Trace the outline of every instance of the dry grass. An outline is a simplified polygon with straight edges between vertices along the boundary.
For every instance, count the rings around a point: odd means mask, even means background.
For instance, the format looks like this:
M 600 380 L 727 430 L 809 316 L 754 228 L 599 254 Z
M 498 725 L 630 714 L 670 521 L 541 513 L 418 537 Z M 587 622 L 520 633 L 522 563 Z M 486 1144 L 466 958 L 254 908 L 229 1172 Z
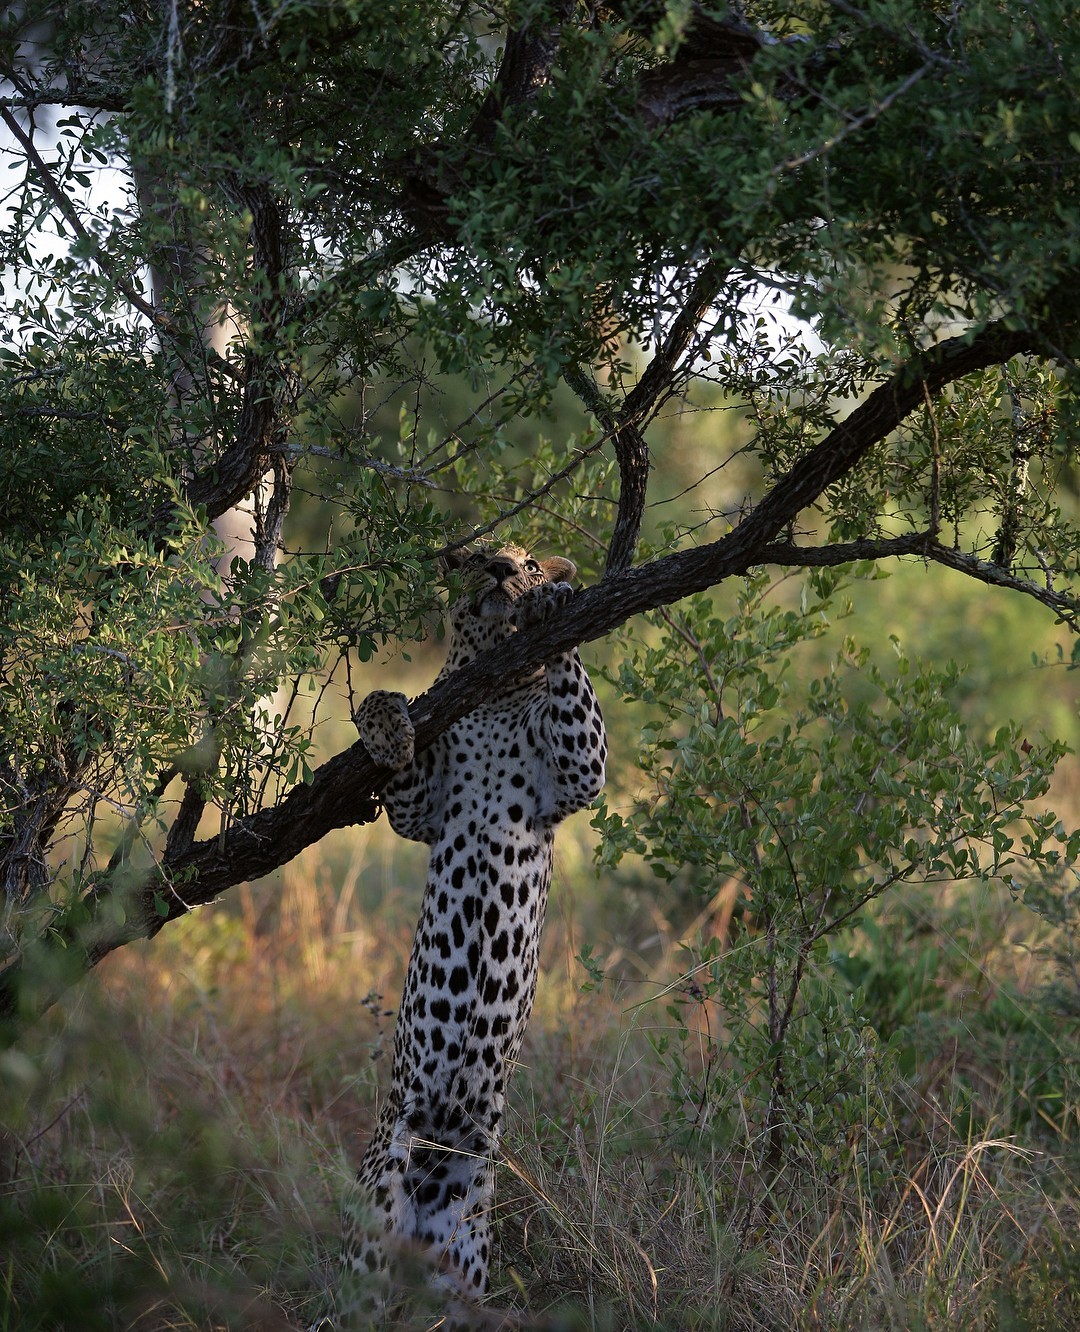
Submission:
M 1014 1136 L 961 1139 L 940 1101 L 921 1101 L 902 1142 L 894 1136 L 895 1169 L 891 1176 L 871 1175 L 857 1152 L 840 1168 L 807 1171 L 805 1154 L 775 1175 L 762 1171 L 749 1134 L 729 1142 L 665 1144 L 663 1090 L 654 1083 L 656 1064 L 635 1034 L 624 1031 L 597 1054 L 568 1103 L 554 1108 L 546 1081 L 543 1099 L 521 1097 L 510 1131 L 500 1194 L 504 1259 L 511 1269 L 533 1272 L 534 1304 L 570 1302 L 588 1310 L 587 1327 L 711 1329 L 1080 1327 L 1076 1238 L 1080 1225 L 1080 1195 L 1064 1141 L 1059 1156 L 1019 1144 Z M 1046 1262 L 1054 1252 L 1063 1262 L 1056 1278 L 1047 1277 Z M 1053 1309 L 1052 1317 L 1037 1315 L 1040 1301 Z
M 499 1184 L 501 1259 L 495 1301 L 568 1328 L 762 1332 L 766 1329 L 1080 1329 L 1080 1211 L 1076 1102 L 1040 1100 L 1035 1069 L 980 1041 L 969 996 L 971 1043 L 946 1035 L 898 1085 L 886 1123 L 869 1113 L 840 1151 L 805 1128 L 781 1170 L 762 1164 L 755 1106 L 734 1077 L 724 1082 L 707 1122 L 680 1122 L 660 1045 L 674 1034 L 672 1018 L 641 987 L 583 992 L 579 930 L 593 937 L 598 907 L 562 886 L 556 894 L 536 1015 L 518 1073 Z M 316 1313 L 347 1161 L 358 1159 L 388 1061 L 392 1019 L 416 916 L 418 869 L 391 859 L 379 833 L 360 842 L 341 839 L 303 857 L 271 883 L 174 927 L 153 944 L 128 948 L 4 1060 L 3 1204 L 0 1327 L 105 1329 L 284 1328 Z M 678 977 L 677 924 L 645 909 L 638 915 L 657 982 Z M 1012 917 L 979 958 L 980 973 L 1015 971 L 1021 955 Z M 572 843 L 560 856 L 573 879 L 581 869 Z M 1075 1033 L 1060 1030 L 1062 1058 L 1076 1051 Z M 1076 1088 L 1075 1070 L 1061 1070 L 1061 1089 Z

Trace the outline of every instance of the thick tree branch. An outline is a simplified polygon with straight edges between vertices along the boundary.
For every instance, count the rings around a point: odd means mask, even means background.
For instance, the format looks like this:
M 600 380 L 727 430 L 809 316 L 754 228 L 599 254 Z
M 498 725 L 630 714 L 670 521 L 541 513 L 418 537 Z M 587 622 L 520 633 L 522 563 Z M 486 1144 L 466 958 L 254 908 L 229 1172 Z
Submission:
M 402 207 L 417 231 L 430 241 L 451 236 L 449 196 L 463 185 L 477 150 L 487 154 L 509 109 L 526 105 L 548 79 L 557 54 L 562 30 L 576 9 L 572 0 L 561 0 L 547 23 L 515 29 L 508 34 L 499 71 L 468 129 L 457 142 L 441 141 L 424 146 L 403 170 Z M 658 129 L 681 116 L 699 110 L 735 110 L 744 105 L 740 82 L 766 39 L 762 32 L 737 19 L 712 17 L 696 4 L 686 38 L 671 60 L 644 71 L 637 84 L 636 112 L 647 129 Z M 654 26 L 665 14 L 664 6 L 633 7 L 632 20 L 639 31 Z
M 16 96 L 0 96 L 0 107 L 14 110 L 31 111 L 43 107 L 81 108 L 90 111 L 106 112 L 119 114 L 127 110 L 128 100 L 111 89 L 75 85 L 65 89 L 47 88 L 25 91 Z M 12 70 L 6 68 L 3 72 L 7 78 L 12 78 Z
M 498 125 L 509 109 L 520 105 L 532 98 L 548 79 L 559 45 L 562 27 L 570 18 L 575 8 L 574 0 L 561 0 L 548 23 L 535 27 L 528 25 L 510 32 L 507 37 L 502 60 L 496 77 L 465 136 L 466 141 L 486 148 L 493 145 Z
M 434 239 L 452 237 L 448 199 L 464 182 L 470 161 L 493 151 L 498 128 L 509 111 L 529 103 L 548 79 L 558 50 L 563 26 L 569 20 L 575 7 L 574 0 L 560 0 L 547 23 L 528 24 L 508 32 L 498 72 L 467 130 L 455 142 L 439 141 L 422 146 L 402 171 L 402 209 L 427 245 Z
M 671 395 L 673 381 L 678 364 L 695 340 L 700 337 L 701 324 L 724 285 L 730 271 L 727 265 L 710 259 L 701 269 L 691 286 L 682 307 L 637 383 L 627 396 L 621 415 L 628 420 L 640 420 L 652 412 L 660 401 Z
M 564 379 L 586 407 L 601 424 L 613 442 L 620 475 L 617 516 L 609 543 L 605 576 L 610 576 L 630 566 L 635 553 L 646 503 L 650 461 L 648 447 L 635 420 L 624 420 L 624 410 L 614 411 L 604 399 L 596 383 L 587 372 L 574 364 L 564 371 Z
M 699 12 L 693 20 L 687 37 L 672 61 L 646 71 L 638 82 L 637 112 L 647 128 L 657 128 L 695 110 L 736 110 L 744 103 L 740 85 L 763 42 L 759 32 L 734 19 L 722 20 L 707 18 Z
M 199 471 L 187 484 L 187 498 L 193 506 L 203 506 L 212 520 L 231 509 L 253 490 L 272 465 L 274 452 L 280 452 L 281 385 L 279 367 L 269 350 L 282 312 L 285 244 L 284 210 L 266 187 L 250 185 L 237 192 L 238 202 L 252 214 L 251 236 L 255 264 L 265 284 L 265 295 L 255 313 L 258 345 L 248 352 L 243 376 L 244 388 L 240 419 L 233 439 L 218 459 Z
M 958 378 L 1035 348 L 1035 336 L 994 324 L 970 339 L 955 338 L 929 350 L 876 389 L 786 474 L 736 528 L 720 540 L 623 571 L 580 593 L 561 616 L 513 637 L 497 649 L 476 658 L 415 701 L 410 708 L 418 752 L 492 694 L 499 681 L 525 671 L 579 645 L 600 638 L 632 616 L 664 606 L 777 557 L 795 557 L 795 547 L 776 540 L 799 513 L 848 472 L 931 394 Z M 29 986 L 22 1002 L 35 1012 L 49 1005 L 70 982 L 114 949 L 136 938 L 153 936 L 165 923 L 212 899 L 236 883 L 263 875 L 288 861 L 331 829 L 372 820 L 377 812 L 376 791 L 386 779 L 359 743 L 320 766 L 309 784 L 295 787 L 280 803 L 237 822 L 220 837 L 181 849 L 140 882 L 121 886 L 108 880 L 79 908 L 77 921 L 60 920 L 35 949 L 65 961 L 64 970 L 35 972 L 34 958 L 15 957 L 0 975 L 0 1018 L 18 1012 L 24 984 Z M 918 551 L 986 579 L 981 562 L 950 555 L 930 541 Z

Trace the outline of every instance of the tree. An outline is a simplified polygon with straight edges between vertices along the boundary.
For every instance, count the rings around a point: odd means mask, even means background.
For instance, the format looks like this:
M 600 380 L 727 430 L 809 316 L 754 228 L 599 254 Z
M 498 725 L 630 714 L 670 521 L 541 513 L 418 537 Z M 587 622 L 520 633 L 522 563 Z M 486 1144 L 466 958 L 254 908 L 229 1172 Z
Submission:
M 469 666 L 413 705 L 419 746 L 478 703 L 498 676 L 609 632 L 630 618 L 766 565 L 814 569 L 909 556 L 1036 599 L 1074 630 L 1078 627 L 1075 370 L 1080 213 L 1075 26 L 1064 0 L 1031 3 L 752 3 L 736 14 L 709 4 L 308 0 L 61 4 L 29 0 L 6 11 L 0 36 L 7 166 L 0 555 L 3 823 L 0 827 L 7 957 L 0 978 L 0 1013 L 34 1013 L 109 952 L 287 860 L 331 828 L 374 818 L 380 776 L 358 744 L 311 770 L 311 731 L 285 705 L 345 654 L 419 636 L 431 607 L 438 554 L 513 519 L 530 539 L 553 507 L 552 540 L 567 545 L 567 528 L 600 534 L 604 575 L 563 616 Z M 739 508 L 641 535 L 658 480 L 701 485 L 678 454 L 651 451 L 660 411 L 673 401 L 730 405 L 746 423 L 741 437 L 719 429 L 706 472 L 740 458 L 749 497 Z M 247 498 L 254 504 L 252 551 L 221 568 L 212 523 Z M 292 547 L 285 524 L 295 480 L 317 494 L 319 550 Z M 764 290 L 814 326 L 821 351 L 752 310 Z M 580 422 L 572 438 L 542 437 L 553 394 L 574 393 Z M 443 419 L 438 375 L 463 375 L 471 391 L 458 419 Z M 98 168 L 119 172 L 119 202 L 91 192 Z M 401 406 L 397 440 L 375 435 L 385 404 Z M 572 553 L 591 574 L 601 570 L 580 538 Z M 198 838 L 214 809 L 218 833 Z

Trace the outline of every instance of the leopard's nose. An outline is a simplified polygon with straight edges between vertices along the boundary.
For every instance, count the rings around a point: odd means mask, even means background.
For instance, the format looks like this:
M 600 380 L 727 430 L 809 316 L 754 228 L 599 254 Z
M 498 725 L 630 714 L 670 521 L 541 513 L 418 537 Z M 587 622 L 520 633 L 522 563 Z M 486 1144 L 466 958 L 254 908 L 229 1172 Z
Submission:
M 495 559 L 489 562 L 486 568 L 488 573 L 495 578 L 499 584 L 516 575 L 518 571 L 517 567 L 512 561 Z

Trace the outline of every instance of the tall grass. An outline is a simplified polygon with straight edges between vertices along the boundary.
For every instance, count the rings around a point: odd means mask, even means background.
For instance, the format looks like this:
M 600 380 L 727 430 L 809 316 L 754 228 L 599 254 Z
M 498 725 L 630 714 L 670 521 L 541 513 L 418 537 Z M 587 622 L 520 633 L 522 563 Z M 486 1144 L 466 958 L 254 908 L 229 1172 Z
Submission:
M 602 890 L 583 892 L 584 850 L 573 835 L 563 840 L 535 1018 L 517 1072 L 498 1185 L 500 1256 L 493 1305 L 551 1326 L 597 1329 L 1080 1329 L 1080 1161 L 1076 1027 L 1038 998 L 1032 922 L 1000 898 L 922 919 L 917 901 L 852 935 L 849 959 L 894 1039 L 866 1030 L 865 1111 L 841 1142 L 802 1123 L 783 1162 L 769 1163 L 741 1069 L 724 1066 L 723 1014 L 698 1011 L 680 940 L 695 924 L 649 909 L 643 892 L 605 903 Z M 387 1070 L 393 1019 L 418 903 L 420 870 L 392 859 L 386 831 L 325 842 L 269 881 L 116 956 L 3 1059 L 0 1328 L 285 1328 L 317 1313 L 336 1236 L 336 1202 L 350 1162 L 358 1160 Z M 619 935 L 625 976 L 597 987 L 574 955 L 605 932 Z M 676 1045 L 708 1079 L 708 1097 L 691 1107 L 673 1093 L 670 1052 Z M 895 1010 L 919 943 L 935 955 Z

